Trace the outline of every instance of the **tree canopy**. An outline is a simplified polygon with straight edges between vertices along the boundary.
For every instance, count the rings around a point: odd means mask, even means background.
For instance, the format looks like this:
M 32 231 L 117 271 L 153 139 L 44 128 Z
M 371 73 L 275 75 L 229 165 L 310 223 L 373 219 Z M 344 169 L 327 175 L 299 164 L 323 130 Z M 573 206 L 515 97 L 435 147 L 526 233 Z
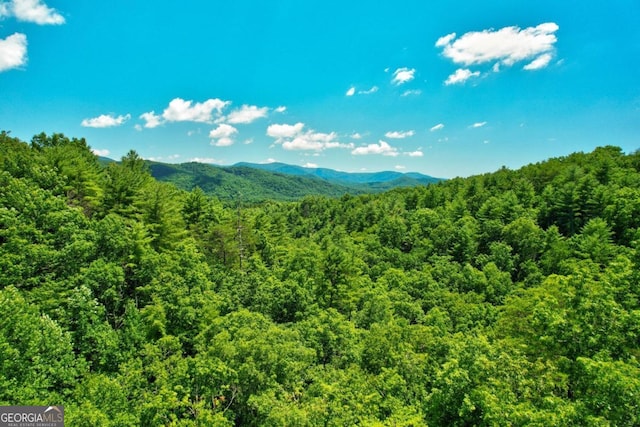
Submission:
M 509 170 L 415 187 L 396 189 L 377 195 L 308 196 L 296 201 L 246 204 L 239 200 L 222 202 L 198 188 L 188 192 L 154 180 L 146 163 L 133 150 L 116 163 L 101 166 L 85 140 L 40 133 L 28 144 L 1 132 L 0 145 L 0 405 L 63 404 L 69 426 L 387 425 L 402 426 L 531 425 L 598 425 L 632 426 L 640 424 L 640 152 L 627 154 L 610 146 Z

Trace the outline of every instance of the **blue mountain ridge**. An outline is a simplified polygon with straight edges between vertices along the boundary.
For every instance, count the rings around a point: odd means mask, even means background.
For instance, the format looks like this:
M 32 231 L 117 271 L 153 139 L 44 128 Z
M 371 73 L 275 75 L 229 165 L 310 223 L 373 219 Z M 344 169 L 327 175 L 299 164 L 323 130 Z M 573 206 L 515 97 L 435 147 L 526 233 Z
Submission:
M 350 184 L 365 184 L 386 183 L 398 180 L 406 181 L 406 183 L 423 184 L 435 183 L 443 179 L 422 174 L 415 172 L 403 173 L 395 171 L 368 172 L 344 172 L 326 168 L 310 168 L 282 163 L 277 162 L 260 164 L 244 162 L 235 163 L 234 167 L 246 167 L 295 176 L 313 176 L 333 183 Z

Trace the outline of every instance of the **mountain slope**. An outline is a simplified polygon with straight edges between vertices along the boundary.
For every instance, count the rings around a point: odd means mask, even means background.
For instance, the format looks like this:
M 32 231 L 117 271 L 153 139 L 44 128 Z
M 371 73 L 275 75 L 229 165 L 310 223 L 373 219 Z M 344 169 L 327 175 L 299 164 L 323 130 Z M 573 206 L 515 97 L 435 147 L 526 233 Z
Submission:
M 178 187 L 187 191 L 199 186 L 205 193 L 213 195 L 223 200 L 228 200 L 240 197 L 246 201 L 281 200 L 296 200 L 309 195 L 320 195 L 332 197 L 339 197 L 345 194 L 361 194 L 385 191 L 393 188 L 423 185 L 438 181 L 438 179 L 419 174 L 403 174 L 396 172 L 362 173 L 353 174 L 326 169 L 311 169 L 278 163 L 274 163 L 262 165 L 242 163 L 227 167 L 223 167 L 199 163 L 170 164 L 154 162 L 149 162 L 152 175 L 158 180 L 172 183 Z
M 394 171 L 386 171 L 370 173 L 353 173 L 343 172 L 325 168 L 308 168 L 276 162 L 264 164 L 244 163 L 235 164 L 235 166 L 243 166 L 291 175 L 302 176 L 315 176 L 331 182 L 356 184 L 374 184 L 386 182 L 390 182 L 404 178 L 409 178 L 409 180 L 398 181 L 408 185 L 428 184 L 440 181 L 441 179 L 418 173 L 402 173 Z
M 278 200 L 282 201 L 299 199 L 308 195 L 322 195 L 334 197 L 338 197 L 346 193 L 364 193 L 355 189 L 330 183 L 313 177 L 297 176 L 291 176 L 245 167 L 219 167 L 200 163 L 166 164 L 152 162 L 150 166 L 152 175 L 158 180 L 172 183 L 178 187 L 187 191 L 199 186 L 206 193 L 215 196 L 223 200 L 235 199 L 239 197 L 246 201 Z

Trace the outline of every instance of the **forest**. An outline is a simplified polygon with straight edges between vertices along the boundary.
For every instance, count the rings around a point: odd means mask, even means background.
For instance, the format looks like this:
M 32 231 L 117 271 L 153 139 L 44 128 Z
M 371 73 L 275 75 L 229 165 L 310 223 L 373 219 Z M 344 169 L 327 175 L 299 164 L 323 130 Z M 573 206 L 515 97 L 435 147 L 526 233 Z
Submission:
M 305 197 L 295 201 L 222 201 L 198 188 L 188 192 L 152 178 L 147 163 L 133 150 L 116 163 L 101 164 L 84 139 L 41 134 L 26 142 L 0 132 L 0 405 L 63 405 L 68 426 L 639 426 L 640 417 L 640 152 L 624 153 L 614 145 L 492 173 L 372 194 Z
M 347 193 L 353 195 L 382 192 L 399 187 L 407 187 L 437 182 L 441 179 L 419 174 L 404 174 L 397 172 L 359 173 L 350 173 L 340 172 L 329 169 L 313 169 L 276 163 L 256 164 L 242 163 L 231 166 L 220 166 L 193 162 L 178 164 L 171 164 L 147 161 L 152 176 L 158 181 L 170 183 L 182 190 L 190 191 L 198 187 L 208 195 L 213 195 L 224 203 L 231 201 L 253 204 L 266 201 L 296 201 L 306 196 L 318 196 L 339 197 Z M 101 158 L 106 165 L 114 160 Z

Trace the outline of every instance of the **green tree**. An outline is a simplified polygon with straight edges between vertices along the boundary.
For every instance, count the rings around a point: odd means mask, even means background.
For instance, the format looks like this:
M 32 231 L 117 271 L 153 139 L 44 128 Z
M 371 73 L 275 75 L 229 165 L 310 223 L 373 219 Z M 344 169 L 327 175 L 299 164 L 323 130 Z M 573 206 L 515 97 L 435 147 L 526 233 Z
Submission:
M 131 150 L 122 158 L 120 163 L 110 163 L 106 169 L 105 174 L 105 186 L 102 204 L 102 209 L 104 214 L 111 213 L 116 213 L 128 217 L 132 217 L 138 212 L 134 203 L 141 198 L 141 192 L 152 180 L 147 164 L 135 151 Z

